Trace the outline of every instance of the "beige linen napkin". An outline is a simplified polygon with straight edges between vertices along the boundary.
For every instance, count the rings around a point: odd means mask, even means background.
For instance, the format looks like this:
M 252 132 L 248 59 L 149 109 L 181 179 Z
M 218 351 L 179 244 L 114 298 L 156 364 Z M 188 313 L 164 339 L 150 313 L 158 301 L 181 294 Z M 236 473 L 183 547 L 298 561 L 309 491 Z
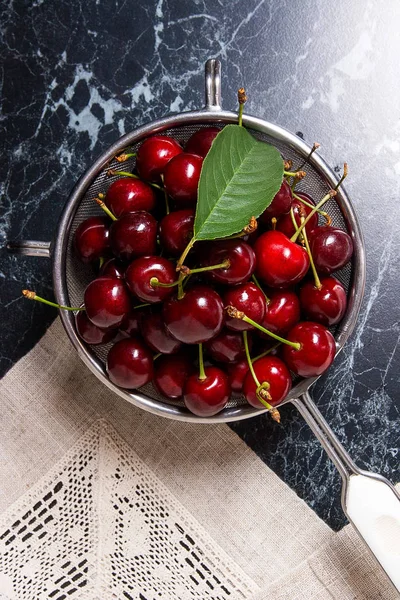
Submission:
M 0 521 L 5 527 L 31 499 L 48 485 L 55 473 L 68 472 L 68 453 L 74 453 L 93 431 L 103 432 L 103 438 L 113 438 L 119 450 L 112 450 L 116 456 L 131 456 L 123 461 L 124 473 L 128 473 L 130 464 L 137 464 L 152 480 L 153 489 L 164 498 L 166 509 L 185 517 L 189 530 L 196 531 L 201 551 L 214 556 L 212 564 L 220 564 L 221 576 L 232 584 L 232 595 L 225 596 L 223 591 L 193 595 L 196 588 L 180 592 L 179 598 L 239 598 L 263 600 L 354 599 L 395 599 L 397 595 L 349 525 L 336 534 L 225 425 L 195 425 L 166 420 L 141 411 L 110 392 L 83 365 L 68 341 L 58 319 L 37 346 L 12 369 L 0 383 L 2 430 L 0 441 L 0 511 L 5 511 Z M 101 588 L 101 599 L 128 597 L 103 578 L 104 543 L 96 540 L 91 578 L 95 592 L 81 591 L 76 598 L 94 598 Z M 139 526 L 136 522 L 128 542 L 124 542 L 122 554 L 134 555 L 138 547 L 143 555 L 151 551 L 140 546 Z M 95 507 L 95 518 L 108 533 L 108 539 L 115 539 L 107 511 L 100 519 L 100 509 Z M 140 580 L 130 571 L 128 584 L 133 587 L 132 598 L 139 598 Z M 108 477 L 103 458 L 96 471 L 96 482 Z M 131 485 L 124 488 L 127 502 L 136 497 Z M 103 443 L 101 457 L 112 455 L 111 446 Z M 176 598 L 176 593 L 162 589 L 161 599 Z M 52 534 L 57 538 L 69 533 L 56 528 Z M 0 584 L 0 599 L 14 598 L 4 592 Z M 12 576 L 7 575 L 7 586 L 12 585 Z M 130 523 L 137 518 L 130 515 Z

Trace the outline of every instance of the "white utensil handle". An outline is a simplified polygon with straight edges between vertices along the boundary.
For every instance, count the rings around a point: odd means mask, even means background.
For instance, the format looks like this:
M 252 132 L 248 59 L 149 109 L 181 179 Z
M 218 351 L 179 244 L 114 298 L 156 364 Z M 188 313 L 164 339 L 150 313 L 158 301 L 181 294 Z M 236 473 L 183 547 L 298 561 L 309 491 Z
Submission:
M 399 592 L 400 592 L 400 497 L 392 487 L 382 479 L 360 474 L 355 474 L 350 476 L 346 492 L 346 504 L 345 509 L 349 518 L 363 538 Z

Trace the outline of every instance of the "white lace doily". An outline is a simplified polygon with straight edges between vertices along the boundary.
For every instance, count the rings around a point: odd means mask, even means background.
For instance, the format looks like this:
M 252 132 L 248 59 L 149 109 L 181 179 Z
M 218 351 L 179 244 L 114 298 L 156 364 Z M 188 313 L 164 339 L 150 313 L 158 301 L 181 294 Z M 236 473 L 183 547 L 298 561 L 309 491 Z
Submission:
M 49 473 L 11 507 L 0 519 L 0 600 L 60 600 L 71 599 L 184 600 L 188 599 L 215 600 L 247 600 L 259 589 L 229 558 L 132 450 L 105 421 L 101 420 L 96 423 Z

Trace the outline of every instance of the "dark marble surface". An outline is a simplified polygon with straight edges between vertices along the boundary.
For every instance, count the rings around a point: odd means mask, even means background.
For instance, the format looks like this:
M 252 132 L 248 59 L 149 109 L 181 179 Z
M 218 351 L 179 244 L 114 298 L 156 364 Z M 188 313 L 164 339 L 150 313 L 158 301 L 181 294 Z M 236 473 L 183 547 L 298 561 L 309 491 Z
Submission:
M 75 180 L 106 147 L 123 133 L 164 114 L 200 107 L 203 102 L 203 72 L 205 59 L 218 56 L 223 62 L 222 88 L 225 108 L 234 108 L 237 87 L 245 85 L 250 97 L 246 110 L 322 144 L 322 154 L 333 167 L 347 161 L 351 167 L 347 187 L 359 214 L 367 246 L 367 290 L 357 330 L 328 375 L 319 381 L 312 394 L 336 432 L 359 464 L 399 482 L 399 425 L 400 319 L 398 255 L 400 250 L 399 217 L 400 135 L 398 70 L 400 5 L 396 0 L 357 2 L 317 0 L 225 2 L 189 1 L 178 2 L 137 0 L 134 4 L 116 0 L 34 0 L 12 0 L 0 5 L 0 23 L 2 32 L 0 137 L 2 146 L 0 239 L 3 246 L 7 239 L 50 239 L 67 196 Z M 335 529 L 345 523 L 339 502 L 340 479 L 293 406 L 283 407 L 281 427 L 262 417 L 233 425 L 234 430 Z M 51 297 L 50 263 L 44 259 L 9 257 L 2 247 L 0 254 L 0 291 L 2 303 L 0 350 L 2 374 L 38 341 L 56 314 L 46 307 L 20 299 L 20 289 L 27 287 Z

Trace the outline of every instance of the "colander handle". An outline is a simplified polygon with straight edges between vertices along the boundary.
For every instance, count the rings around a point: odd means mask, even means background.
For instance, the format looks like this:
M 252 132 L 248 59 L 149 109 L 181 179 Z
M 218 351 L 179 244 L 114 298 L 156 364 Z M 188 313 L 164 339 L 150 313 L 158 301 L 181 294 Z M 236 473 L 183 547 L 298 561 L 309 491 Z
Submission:
M 292 401 L 314 433 L 341 474 L 343 482 L 342 495 L 342 505 L 345 513 L 360 536 L 366 544 L 397 590 L 400 592 L 400 496 L 394 486 L 382 476 L 359 469 L 331 429 L 307 392 L 299 398 Z
M 30 240 L 24 240 L 16 242 L 7 242 L 7 249 L 9 253 L 16 254 L 26 256 L 32 256 L 46 258 L 51 258 L 51 242 L 46 242 Z
M 205 110 L 212 111 L 221 111 L 221 62 L 217 59 L 208 59 L 205 65 Z

